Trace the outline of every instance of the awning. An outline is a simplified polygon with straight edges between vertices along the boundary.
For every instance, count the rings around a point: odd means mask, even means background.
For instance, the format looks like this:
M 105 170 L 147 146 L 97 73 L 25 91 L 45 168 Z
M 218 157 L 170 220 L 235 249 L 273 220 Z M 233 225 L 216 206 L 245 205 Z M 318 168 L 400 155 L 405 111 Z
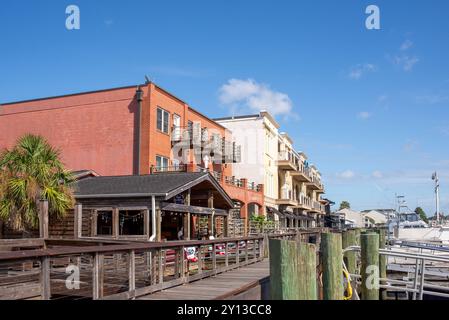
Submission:
M 299 220 L 310 221 L 315 221 L 315 219 L 311 217 L 307 216 L 302 215 L 298 216 Z
M 162 205 L 161 210 L 166 211 L 197 214 L 206 215 L 212 215 L 214 211 L 216 216 L 227 216 L 228 214 L 227 210 L 209 208 L 179 204 L 171 203 L 162 203 Z
M 266 205 L 266 210 L 267 208 L 268 213 L 275 214 L 280 215 L 278 216 L 283 216 L 283 214 L 277 209 L 273 207 L 267 206 Z

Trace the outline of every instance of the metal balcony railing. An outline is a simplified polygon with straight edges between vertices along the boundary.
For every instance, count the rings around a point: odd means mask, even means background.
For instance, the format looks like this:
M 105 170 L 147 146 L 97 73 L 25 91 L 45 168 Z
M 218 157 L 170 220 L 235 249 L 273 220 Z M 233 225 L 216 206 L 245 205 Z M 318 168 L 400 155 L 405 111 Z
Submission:
M 171 166 L 164 166 L 166 167 L 160 166 L 151 166 L 150 169 L 150 173 L 154 174 L 155 173 L 161 173 L 180 172 L 187 172 L 187 165 L 183 164 L 179 165 Z

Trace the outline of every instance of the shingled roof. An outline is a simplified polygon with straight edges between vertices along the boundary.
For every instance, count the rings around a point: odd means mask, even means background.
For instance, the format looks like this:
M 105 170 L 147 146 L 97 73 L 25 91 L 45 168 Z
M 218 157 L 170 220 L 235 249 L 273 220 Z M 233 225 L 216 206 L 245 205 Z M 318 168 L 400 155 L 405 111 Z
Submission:
M 174 173 L 161 173 L 149 175 L 115 176 L 104 176 L 85 178 L 74 183 L 74 192 L 75 198 L 123 197 L 140 197 L 159 196 L 168 199 L 204 181 L 209 181 L 222 195 L 228 203 L 232 206 L 233 204 L 232 200 L 216 180 L 208 172 Z

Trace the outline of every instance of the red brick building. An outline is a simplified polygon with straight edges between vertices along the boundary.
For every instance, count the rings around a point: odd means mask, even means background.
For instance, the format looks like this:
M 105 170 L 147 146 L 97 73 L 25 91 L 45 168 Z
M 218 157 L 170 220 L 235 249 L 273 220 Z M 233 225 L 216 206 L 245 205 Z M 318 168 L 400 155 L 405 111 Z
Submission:
M 97 91 L 4 104 L 0 105 L 0 149 L 11 148 L 18 138 L 27 133 L 43 135 L 53 146 L 60 149 L 62 158 L 68 169 L 75 171 L 88 169 L 93 170 L 100 175 L 118 175 L 147 174 L 169 170 L 180 170 L 195 171 L 206 166 L 222 184 L 228 194 L 241 205 L 241 216 L 247 218 L 249 211 L 263 212 L 263 185 L 255 186 L 242 177 L 233 177 L 232 163 L 239 160 L 239 148 L 232 140 L 232 134 L 222 126 L 192 108 L 186 103 L 153 83 L 148 83 L 143 85 Z M 222 150 L 223 154 L 218 154 L 216 150 Z M 204 158 L 204 154 L 208 154 L 208 159 Z M 210 153 L 209 149 L 215 150 Z

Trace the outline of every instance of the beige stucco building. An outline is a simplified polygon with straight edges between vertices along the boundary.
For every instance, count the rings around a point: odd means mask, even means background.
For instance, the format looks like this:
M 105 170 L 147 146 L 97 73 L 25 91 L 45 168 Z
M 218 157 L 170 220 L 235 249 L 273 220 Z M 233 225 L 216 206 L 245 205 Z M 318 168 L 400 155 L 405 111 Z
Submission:
M 233 164 L 233 172 L 237 175 L 243 175 L 256 182 L 264 184 L 265 198 L 264 209 L 268 215 L 272 214 L 275 220 L 282 220 L 285 226 L 294 228 L 299 227 L 312 227 L 322 224 L 322 217 L 325 213 L 321 196 L 324 192 L 324 187 L 321 181 L 321 174 L 314 165 L 309 165 L 305 152 L 297 152 L 294 148 L 294 141 L 286 132 L 279 132 L 280 126 L 268 112 L 263 111 L 258 114 L 253 115 L 214 119 L 219 123 L 231 131 L 237 143 L 242 146 L 242 157 L 240 163 Z

